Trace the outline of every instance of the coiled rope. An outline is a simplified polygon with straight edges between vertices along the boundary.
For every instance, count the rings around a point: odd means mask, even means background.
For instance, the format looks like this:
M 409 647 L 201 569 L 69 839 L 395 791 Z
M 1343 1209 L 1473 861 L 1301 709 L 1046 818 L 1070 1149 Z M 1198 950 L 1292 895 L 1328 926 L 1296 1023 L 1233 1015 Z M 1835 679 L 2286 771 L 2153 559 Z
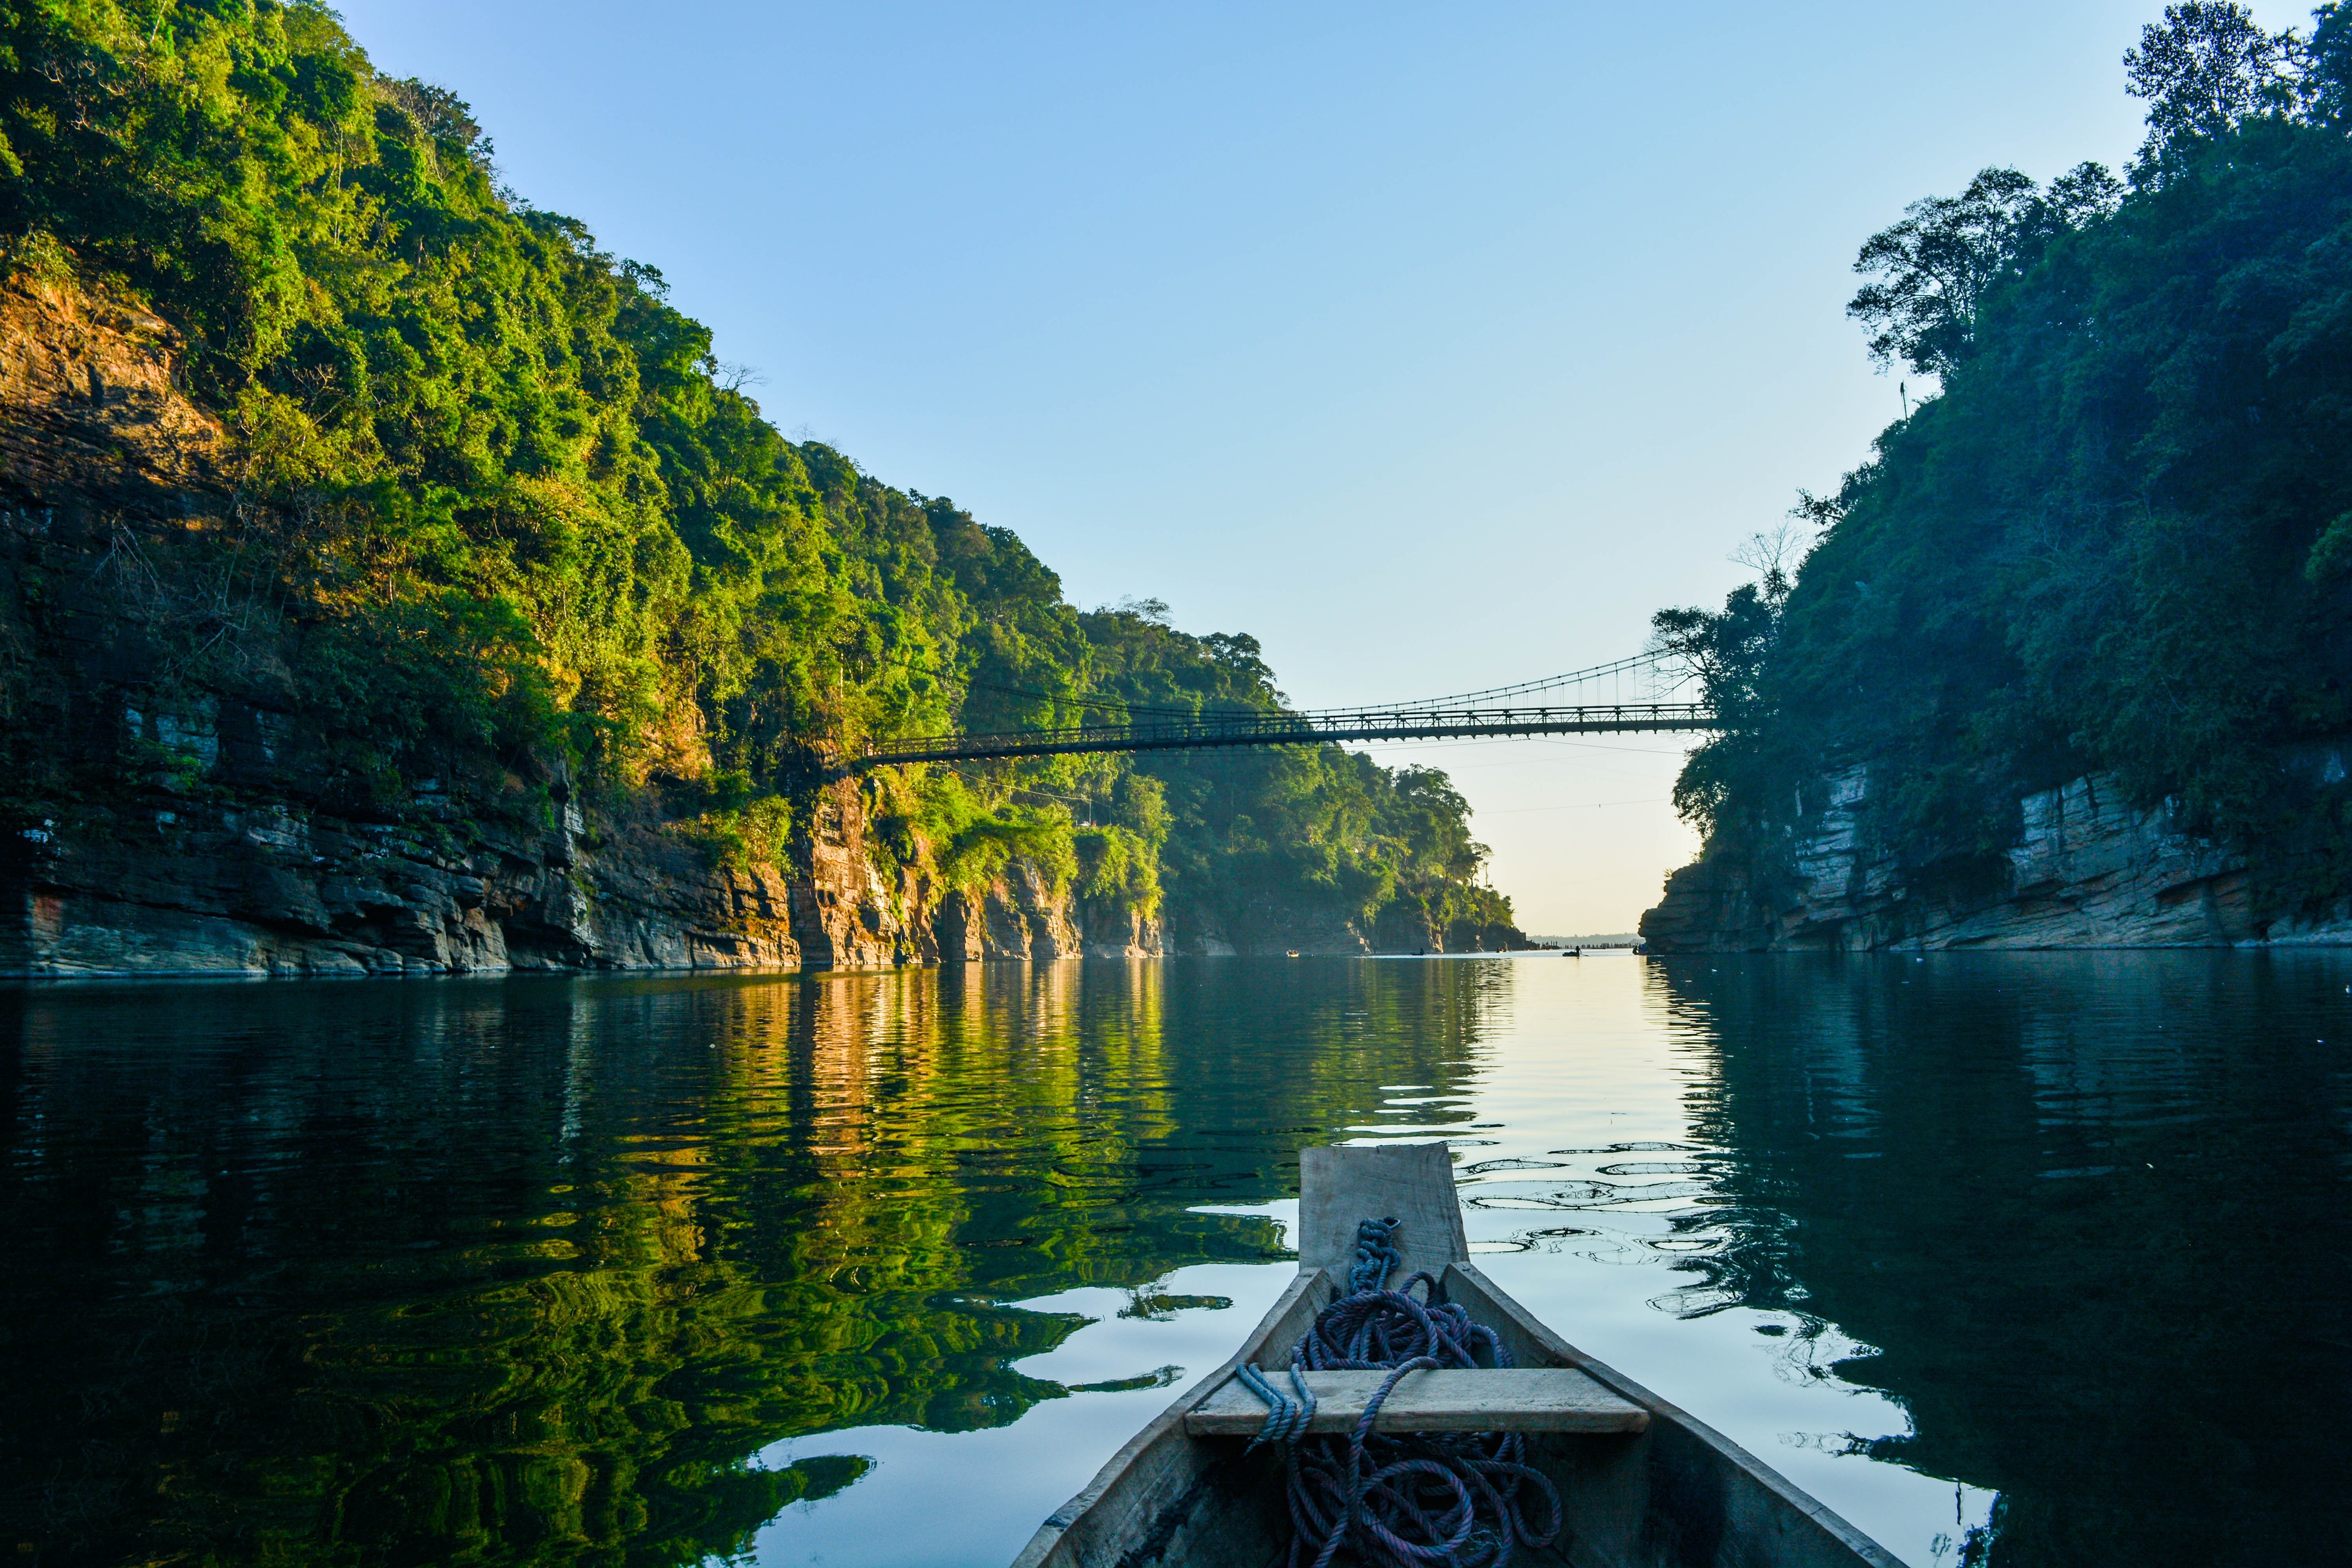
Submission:
M 1503 1568 L 1518 1544 L 1539 1550 L 1555 1541 L 1562 1524 L 1562 1505 L 1549 1479 L 1525 1463 L 1520 1434 L 1374 1434 L 1380 1409 L 1402 1375 L 1416 1369 L 1476 1368 L 1482 1348 L 1491 1367 L 1508 1366 L 1510 1358 L 1493 1331 L 1443 1299 L 1438 1279 L 1422 1271 L 1393 1290 L 1385 1282 L 1402 1262 L 1392 1243 L 1400 1222 L 1390 1218 L 1360 1223 L 1347 1291 L 1324 1309 L 1292 1353 L 1286 1395 L 1255 1365 L 1244 1366 L 1239 1378 L 1271 1406 L 1266 1424 L 1250 1446 L 1274 1442 L 1285 1448 L 1288 1506 L 1295 1531 L 1287 1562 L 1328 1568 L 1343 1546 L 1377 1568 Z M 1307 1436 L 1316 1405 L 1301 1373 L 1327 1370 L 1389 1370 L 1355 1427 L 1346 1437 Z M 1526 1517 L 1529 1500 L 1540 1501 L 1545 1522 L 1539 1531 Z

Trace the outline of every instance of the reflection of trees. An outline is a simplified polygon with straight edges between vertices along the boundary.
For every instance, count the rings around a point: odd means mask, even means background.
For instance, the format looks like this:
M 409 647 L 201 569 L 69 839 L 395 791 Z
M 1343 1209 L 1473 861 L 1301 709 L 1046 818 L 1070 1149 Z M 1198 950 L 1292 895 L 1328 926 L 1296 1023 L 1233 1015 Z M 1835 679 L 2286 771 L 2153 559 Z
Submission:
M 2347 966 L 2327 955 L 2107 954 L 1959 955 L 1928 963 L 1719 959 L 1658 965 L 1657 1001 L 1702 1037 L 1715 1069 L 1694 1093 L 1694 1133 L 1725 1150 L 1734 1244 L 1700 1268 L 1727 1298 L 1831 1321 L 1883 1352 L 1839 1369 L 1906 1405 L 1916 1435 L 1873 1444 L 1877 1456 L 1999 1491 L 1993 1563 L 2262 1563 L 2333 1560 L 2347 1552 L 2338 1508 L 2348 1470 L 2340 1413 L 2352 1405 L 2352 1357 L 2336 1330 L 2352 1267 L 2344 1188 L 2352 1098 L 2339 1046 L 2315 1043 L 2342 1026 Z
M 1293 1191 L 1297 1147 L 1370 1115 L 1387 1081 L 1459 1087 L 1498 982 L 1470 966 L 1294 964 L 1091 964 L 792 980 L 652 980 L 18 994 L 0 1085 L 9 1174 L 0 1202 L 26 1279 L 0 1313 L 20 1376 L 0 1389 L 0 1510 L 46 1561 L 680 1563 L 736 1549 L 785 1503 L 853 1482 L 861 1461 L 819 1458 L 772 1474 L 744 1461 L 775 1440 L 877 1423 L 958 1430 L 1002 1424 L 1065 1390 L 1012 1364 L 1057 1345 L 1080 1321 L 1000 1304 L 1091 1283 L 1137 1289 L 1185 1263 L 1268 1258 L 1276 1238 L 1264 1220 L 1190 1213 L 1201 1204 L 1251 1205 Z

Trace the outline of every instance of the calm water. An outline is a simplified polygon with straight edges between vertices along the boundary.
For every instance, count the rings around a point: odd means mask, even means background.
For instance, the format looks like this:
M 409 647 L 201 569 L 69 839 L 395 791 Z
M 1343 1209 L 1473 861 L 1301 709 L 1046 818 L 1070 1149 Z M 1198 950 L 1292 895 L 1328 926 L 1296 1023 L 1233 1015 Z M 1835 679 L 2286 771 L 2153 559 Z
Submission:
M 2352 955 L 2314 952 L 1716 960 L 1212 961 L 785 978 L 60 987 L 0 992 L 0 1205 L 10 1261 L 0 1328 L 0 1550 L 26 1563 L 1001 1564 L 1118 1443 L 1239 1340 L 1282 1284 L 1299 1146 L 1342 1138 L 1446 1138 L 1457 1151 L 1474 1247 L 1505 1286 L 1568 1335 L 1743 1441 L 1913 1563 L 2272 1563 L 2352 1561 Z

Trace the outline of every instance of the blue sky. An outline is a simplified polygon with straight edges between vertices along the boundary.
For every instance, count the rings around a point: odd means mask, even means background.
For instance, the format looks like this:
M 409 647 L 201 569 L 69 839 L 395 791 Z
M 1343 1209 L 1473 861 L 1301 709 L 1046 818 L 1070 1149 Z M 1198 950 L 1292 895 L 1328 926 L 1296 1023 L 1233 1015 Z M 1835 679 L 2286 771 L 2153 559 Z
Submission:
M 518 193 L 586 221 L 612 252 L 657 265 L 782 429 L 828 439 L 886 481 L 948 497 L 1028 541 L 1082 605 L 1156 595 L 1187 630 L 1255 633 L 1293 698 L 1310 706 L 1445 694 L 1602 662 L 1637 650 L 1659 605 L 1714 602 L 1748 574 L 1727 555 L 1784 512 L 1798 487 L 1832 487 L 1897 408 L 1897 378 L 1874 374 L 1843 311 L 1856 247 L 1910 202 L 2004 163 L 2043 179 L 2086 157 L 2121 164 L 2140 135 L 2118 61 L 2158 4 L 1601 5 L 994 5 L 352 0 L 341 12 L 382 69 L 442 82 L 472 103 Z M 1559 932 L 1627 928 L 1695 844 L 1664 801 L 1679 754 L 1668 739 L 1380 746 L 1375 756 L 1452 770 L 1526 926 Z M 2272 27 L 2303 19 L 2293 6 L 2257 5 Z

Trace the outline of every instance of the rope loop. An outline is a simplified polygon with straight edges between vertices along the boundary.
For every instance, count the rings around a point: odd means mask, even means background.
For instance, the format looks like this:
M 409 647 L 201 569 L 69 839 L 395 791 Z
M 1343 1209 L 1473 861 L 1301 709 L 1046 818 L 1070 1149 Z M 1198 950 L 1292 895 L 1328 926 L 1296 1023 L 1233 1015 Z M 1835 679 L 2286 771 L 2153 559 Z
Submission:
M 1354 1259 L 1349 1271 L 1349 1294 L 1355 1295 L 1381 1289 L 1389 1274 L 1402 1265 L 1402 1258 L 1391 1240 L 1402 1224 L 1392 1216 L 1381 1220 L 1367 1219 L 1360 1223 Z
M 1346 1292 L 1323 1310 L 1293 1351 L 1289 1368 L 1294 1396 L 1285 1394 L 1254 1364 L 1237 1375 L 1270 1406 L 1266 1424 L 1249 1447 L 1277 1442 L 1286 1456 L 1288 1510 L 1294 1526 L 1288 1568 L 1328 1568 L 1343 1547 L 1374 1568 L 1504 1568 L 1517 1545 L 1541 1550 L 1559 1537 L 1565 1513 L 1549 1479 L 1525 1462 L 1523 1437 L 1518 1433 L 1377 1435 L 1377 1415 L 1401 1379 L 1412 1370 L 1508 1366 L 1508 1354 L 1493 1331 L 1443 1298 L 1439 1279 L 1418 1272 L 1394 1290 L 1386 1282 L 1402 1262 L 1394 1244 L 1398 1219 L 1361 1221 Z M 1346 1437 L 1306 1435 L 1316 1406 L 1302 1376 L 1304 1371 L 1381 1370 L 1389 1373 Z M 1540 1529 L 1528 1517 L 1530 1502 L 1543 1516 Z
M 1295 1401 L 1276 1389 L 1254 1363 L 1238 1369 L 1237 1377 L 1271 1407 L 1267 1421 L 1244 1451 L 1268 1442 L 1294 1444 L 1305 1435 L 1317 1409 L 1317 1399 L 1307 1387 L 1297 1365 L 1290 1367 L 1290 1380 L 1297 1397 Z

